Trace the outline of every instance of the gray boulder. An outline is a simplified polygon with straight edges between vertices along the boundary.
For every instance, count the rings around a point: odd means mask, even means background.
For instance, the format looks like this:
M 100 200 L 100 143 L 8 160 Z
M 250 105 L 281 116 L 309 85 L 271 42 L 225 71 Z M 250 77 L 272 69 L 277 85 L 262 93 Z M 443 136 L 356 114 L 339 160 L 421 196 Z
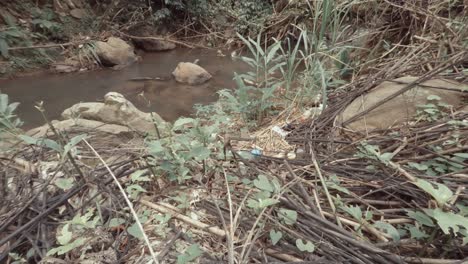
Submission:
M 133 130 L 145 134 L 145 133 L 156 134 L 155 125 L 153 122 L 153 117 L 156 123 L 156 124 L 161 131 L 166 127 L 166 122 L 156 113 L 145 113 L 136 108 L 131 102 L 124 98 L 124 96 L 115 92 L 108 92 L 104 98 L 104 103 L 97 102 L 85 103 L 79 103 L 67 109 L 62 114 L 63 119 L 70 119 L 77 117 L 84 119 L 94 120 L 109 124 L 114 124 L 126 126 Z
M 133 47 L 131 46 L 123 40 L 119 38 L 114 37 L 110 37 L 106 42 L 98 41 L 95 43 L 96 49 L 96 53 L 99 58 L 104 65 L 109 66 L 123 65 L 127 65 L 131 64 L 137 60 L 137 56 L 135 55 Z
M 432 79 L 422 83 L 392 99 L 366 114 L 362 117 L 346 125 L 347 128 L 356 131 L 369 131 L 377 129 L 385 129 L 403 124 L 414 119 L 420 105 L 424 105 L 429 103 L 428 96 L 433 95 L 440 97 L 440 102 L 456 107 L 460 106 L 463 101 L 463 91 L 468 91 L 468 86 L 454 81 L 441 79 Z M 368 93 L 357 98 L 349 105 L 345 109 L 338 117 L 338 121 L 342 123 L 348 120 L 354 116 L 366 110 L 380 102 L 386 98 L 405 88 L 408 84 L 418 79 L 418 77 L 413 77 L 409 76 L 396 79 L 392 81 L 386 81 L 381 83 Z
M 180 62 L 172 74 L 175 78 L 177 82 L 190 84 L 191 85 L 196 85 L 201 84 L 206 82 L 212 78 L 211 74 L 207 72 L 204 68 L 196 64 L 188 62 Z
M 172 42 L 157 39 L 153 38 L 136 38 L 138 39 L 134 39 L 134 44 L 135 42 L 136 46 L 144 50 L 145 51 L 151 52 L 164 51 L 171 50 L 176 48 L 176 45 Z

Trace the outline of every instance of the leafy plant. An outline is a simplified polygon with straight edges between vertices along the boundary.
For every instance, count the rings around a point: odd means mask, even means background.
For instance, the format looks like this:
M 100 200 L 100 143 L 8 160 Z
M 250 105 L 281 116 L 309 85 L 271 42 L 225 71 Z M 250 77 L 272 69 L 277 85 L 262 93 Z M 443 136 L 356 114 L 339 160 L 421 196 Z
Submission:
M 19 105 L 17 102 L 13 103 L 9 103 L 9 98 L 7 94 L 2 94 L 0 91 L 0 139 L 3 133 L 9 133 L 15 135 L 19 133 L 19 127 L 24 123 L 16 116 L 15 111 Z
M 284 59 L 279 53 L 281 46 L 281 42 L 277 41 L 273 44 L 265 48 L 262 47 L 261 35 L 257 36 L 256 40 L 249 38 L 246 39 L 240 35 L 237 35 L 249 49 L 253 58 L 241 56 L 240 59 L 249 65 L 253 70 L 243 74 L 235 74 L 234 79 L 238 88 L 234 91 L 228 90 L 223 90 L 219 92 L 221 101 L 227 106 L 230 111 L 241 115 L 246 122 L 252 121 L 261 122 L 269 113 L 274 105 L 275 91 L 282 85 L 283 81 L 273 77 L 274 73 L 278 71 L 285 64 Z
M 424 105 L 418 105 L 417 116 L 418 120 L 431 121 L 436 121 L 440 119 L 445 116 L 446 116 L 446 113 L 442 110 L 449 108 L 450 108 L 450 106 L 442 102 L 440 102 L 441 98 L 439 96 L 433 95 L 429 95 L 426 99 L 430 102 Z
M 57 235 L 57 241 L 59 244 L 57 247 L 53 248 L 47 252 L 47 256 L 58 255 L 62 255 L 82 246 L 86 243 L 86 241 L 92 238 L 89 234 L 94 234 L 94 230 L 97 226 L 100 218 L 96 215 L 93 219 L 94 212 L 90 210 L 84 215 L 77 214 L 71 221 L 64 222 L 67 223 L 62 227 L 61 231 Z
M 195 244 L 193 244 L 186 249 L 185 252 L 177 257 L 177 264 L 185 264 L 190 262 L 198 258 L 203 253 L 200 248 L 199 245 Z
M 156 140 L 148 141 L 148 147 L 149 153 L 153 156 L 154 162 L 160 164 L 157 169 L 168 174 L 170 180 L 176 180 L 180 183 L 192 178 L 197 173 L 191 170 L 196 167 L 190 165 L 195 165 L 201 162 L 204 164 L 204 170 L 208 170 L 207 162 L 210 157 L 217 158 L 216 154 L 211 149 L 215 148 L 222 149 L 221 143 L 217 140 L 216 135 L 220 130 L 218 124 L 203 125 L 199 119 L 185 118 L 179 118 L 174 124 L 170 130 L 170 136 Z

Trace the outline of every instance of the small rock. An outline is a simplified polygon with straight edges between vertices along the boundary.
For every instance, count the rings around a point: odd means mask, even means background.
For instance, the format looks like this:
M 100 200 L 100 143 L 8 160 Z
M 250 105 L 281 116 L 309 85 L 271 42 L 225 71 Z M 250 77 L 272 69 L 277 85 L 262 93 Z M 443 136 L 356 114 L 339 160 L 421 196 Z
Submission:
M 59 64 L 54 66 L 54 70 L 59 73 L 68 73 L 78 71 L 79 69 L 71 65 L 70 65 Z
M 70 12 L 70 15 L 75 18 L 77 19 L 81 19 L 87 15 L 87 13 L 85 9 L 81 9 L 77 8 L 76 9 L 72 9 Z
M 131 64 L 137 60 L 133 47 L 128 44 L 123 40 L 119 38 L 114 37 L 110 37 L 106 42 L 98 41 L 95 43 L 96 47 L 96 53 L 104 65 L 108 66 L 123 65 L 127 65 Z
M 196 85 L 201 84 L 206 82 L 212 78 L 211 74 L 204 69 L 198 65 L 193 63 L 187 62 L 180 62 L 172 74 L 178 82 L 185 83 L 192 85 Z

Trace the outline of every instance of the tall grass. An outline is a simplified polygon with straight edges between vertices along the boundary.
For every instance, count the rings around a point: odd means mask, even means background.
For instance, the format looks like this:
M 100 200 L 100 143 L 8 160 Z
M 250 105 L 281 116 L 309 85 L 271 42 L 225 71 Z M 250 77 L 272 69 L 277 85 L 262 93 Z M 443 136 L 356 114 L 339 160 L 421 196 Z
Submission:
M 346 55 L 348 47 L 337 44 L 344 29 L 344 18 L 350 7 L 349 3 L 345 5 L 338 4 L 335 0 L 324 0 L 320 1 L 308 2 L 309 8 L 313 18 L 313 25 L 307 29 L 298 27 L 300 33 L 295 42 L 288 38 L 281 42 L 277 40 L 267 40 L 258 35 L 256 39 L 246 38 L 238 35 L 250 52 L 251 57 L 240 57 L 240 59 L 249 65 L 252 70 L 243 74 L 236 74 L 235 79 L 237 86 L 236 91 L 224 90 L 220 92 L 221 100 L 231 112 L 239 113 L 246 122 L 253 121 L 257 124 L 262 122 L 274 110 L 280 108 L 286 109 L 292 106 L 309 106 L 320 103 L 326 108 L 329 89 L 342 81 L 343 73 L 349 70 L 349 63 Z M 278 93 L 278 88 L 282 88 L 282 93 Z M 275 78 L 278 72 L 281 76 Z M 322 98 L 318 103 L 317 98 Z M 268 47 L 266 43 L 272 43 Z

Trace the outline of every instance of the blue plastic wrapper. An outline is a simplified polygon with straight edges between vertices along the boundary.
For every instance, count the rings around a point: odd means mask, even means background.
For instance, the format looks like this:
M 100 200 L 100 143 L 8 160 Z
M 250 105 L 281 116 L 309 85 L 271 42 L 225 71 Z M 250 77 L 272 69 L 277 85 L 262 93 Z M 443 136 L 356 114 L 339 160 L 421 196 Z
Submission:
M 251 152 L 252 155 L 257 156 L 261 156 L 262 155 L 262 151 L 258 149 L 253 149 Z

